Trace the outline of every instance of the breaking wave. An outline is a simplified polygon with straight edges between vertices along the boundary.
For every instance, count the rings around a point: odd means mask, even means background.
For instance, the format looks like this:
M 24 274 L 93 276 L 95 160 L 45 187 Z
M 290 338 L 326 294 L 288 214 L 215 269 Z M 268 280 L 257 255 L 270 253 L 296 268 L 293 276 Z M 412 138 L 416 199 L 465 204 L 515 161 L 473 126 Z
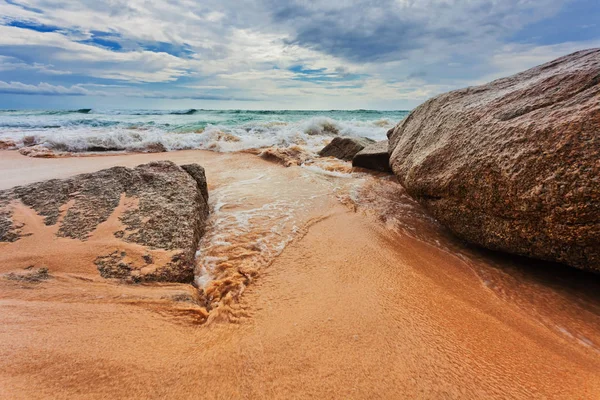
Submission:
M 298 146 L 309 152 L 317 151 L 334 136 L 367 137 L 377 140 L 385 139 L 387 131 L 407 115 L 407 111 L 379 111 L 369 110 L 347 111 L 288 111 L 210 110 L 193 109 L 181 110 L 118 110 L 104 111 L 88 109 L 65 111 L 20 111 L 10 110 L 0 111 L 0 140 L 9 140 L 15 143 L 17 148 L 36 144 L 55 151 L 70 152 L 109 151 L 144 151 L 160 147 L 167 151 L 191 149 L 204 149 L 222 152 L 227 152 L 274 147 L 283 148 Z

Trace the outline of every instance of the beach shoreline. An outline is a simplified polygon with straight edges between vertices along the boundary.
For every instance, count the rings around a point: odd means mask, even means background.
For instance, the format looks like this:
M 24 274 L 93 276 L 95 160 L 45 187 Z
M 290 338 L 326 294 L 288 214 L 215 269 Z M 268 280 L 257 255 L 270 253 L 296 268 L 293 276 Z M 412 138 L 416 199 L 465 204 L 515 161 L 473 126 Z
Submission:
M 29 158 L 12 151 L 0 152 L 1 188 L 90 172 L 118 165 L 130 167 L 165 158 L 179 164 L 198 163 L 206 169 L 214 217 L 227 218 L 281 200 L 295 223 L 253 214 L 254 224 L 237 245 L 241 246 L 274 222 L 282 222 L 282 232 L 297 228 L 279 252 L 251 260 L 264 264 L 254 280 L 234 298 L 221 305 L 208 321 L 197 302 L 197 288 L 189 284 L 162 283 L 130 285 L 100 278 L 92 269 L 78 269 L 74 259 L 62 269 L 50 268 L 51 278 L 37 283 L 0 279 L 0 394 L 7 398 L 88 397 L 196 398 L 199 393 L 208 398 L 352 397 L 487 398 L 521 397 L 589 398 L 600 390 L 598 351 L 600 319 L 599 283 L 595 276 L 542 262 L 485 252 L 459 242 L 424 213 L 413 200 L 398 201 L 403 192 L 395 180 L 381 175 L 348 173 L 341 161 L 309 169 L 298 166 L 287 168 L 246 153 L 220 153 L 192 150 L 179 152 L 44 159 Z M 293 199 L 306 199 L 307 209 L 295 208 Z M 7 258 L 3 264 L 1 273 L 15 272 Z M 217 200 L 225 204 L 221 214 L 214 212 Z

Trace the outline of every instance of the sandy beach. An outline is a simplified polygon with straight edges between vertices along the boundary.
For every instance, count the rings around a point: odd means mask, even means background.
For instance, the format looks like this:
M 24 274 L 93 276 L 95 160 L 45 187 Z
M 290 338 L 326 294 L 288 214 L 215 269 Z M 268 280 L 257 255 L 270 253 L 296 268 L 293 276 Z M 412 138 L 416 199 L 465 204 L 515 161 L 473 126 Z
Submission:
M 11 398 L 251 398 L 593 398 L 600 390 L 600 290 L 600 282 L 595 276 L 557 265 L 489 252 L 461 243 L 424 213 L 413 200 L 397 201 L 404 191 L 389 175 L 364 173 L 340 174 L 341 162 L 322 163 L 319 168 L 283 167 L 249 154 L 199 151 L 48 159 L 32 159 L 10 151 L 0 152 L 0 187 L 4 189 L 41 180 L 67 177 L 116 165 L 133 166 L 153 160 L 169 159 L 179 164 L 195 162 L 205 166 L 213 210 L 210 218 L 228 219 L 229 213 L 247 211 L 276 200 L 303 199 L 301 208 L 286 202 L 285 215 L 293 217 L 293 224 L 280 221 L 275 207 L 271 218 L 256 217 L 253 227 L 242 235 L 232 233 L 223 223 L 220 233 L 239 245 L 228 261 L 234 270 L 253 267 L 253 280 L 234 296 L 223 296 L 215 314 L 195 305 L 196 288 L 191 285 L 163 283 L 132 285 L 101 279 L 72 239 L 47 239 L 45 226 L 23 208 L 28 234 L 18 251 L 5 251 L 14 244 L 1 243 L 0 274 L 23 269 L 22 255 L 38 246 L 61 248 L 61 253 L 37 251 L 36 265 L 47 264 L 52 278 L 38 283 L 0 279 L 0 397 Z M 280 236 L 291 233 L 282 250 L 240 257 L 240 248 L 281 222 Z M 222 280 L 211 282 L 215 291 L 236 274 L 223 269 Z M 210 257 L 227 255 L 225 248 L 207 246 Z M 206 240 L 213 239 L 219 224 L 209 227 Z
M 108 1 L 0 0 L 0 400 L 259 399 L 406 400 L 600 399 L 600 0 L 387 0 L 285 0 L 114 0 Z

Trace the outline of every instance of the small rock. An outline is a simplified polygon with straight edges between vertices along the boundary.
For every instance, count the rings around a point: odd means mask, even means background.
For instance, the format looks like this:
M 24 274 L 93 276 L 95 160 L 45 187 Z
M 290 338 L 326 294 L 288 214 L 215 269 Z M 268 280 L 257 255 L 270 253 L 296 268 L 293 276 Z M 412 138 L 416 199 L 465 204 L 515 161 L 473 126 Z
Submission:
M 307 161 L 311 157 L 303 149 L 298 146 L 293 146 L 286 148 L 280 148 L 274 147 L 265 149 L 259 153 L 260 157 L 268 161 L 275 162 L 283 165 L 286 167 L 297 166 L 301 165 Z
M 53 151 L 45 146 L 39 145 L 35 145 L 30 147 L 24 147 L 19 150 L 20 154 L 30 157 L 39 158 L 56 158 L 57 154 Z
M 13 140 L 9 139 L 0 139 L 0 150 L 3 150 L 12 149 L 16 147 L 16 143 Z
M 151 143 L 145 146 L 145 152 L 152 153 L 157 153 L 166 152 L 168 151 L 166 147 L 161 143 L 159 142 L 154 142 L 156 143 Z
M 117 151 L 121 150 L 117 147 L 113 147 L 100 145 L 91 145 L 93 146 L 88 146 L 86 150 L 89 152 L 106 152 Z
M 391 172 L 391 168 L 389 163 L 388 142 L 389 141 L 385 140 L 367 146 L 362 150 L 356 154 L 352 160 L 352 165 L 355 167 L 359 167 L 384 172 Z
M 142 257 L 147 264 L 153 264 L 153 258 L 151 254 L 144 254 Z
M 24 146 L 28 147 L 33 146 L 37 144 L 37 138 L 34 136 L 28 135 L 30 136 L 24 136 L 22 140 Z
M 333 157 L 347 161 L 352 160 L 355 155 L 369 145 L 375 143 L 372 139 L 366 138 L 335 137 L 332 141 L 319 152 L 320 157 Z

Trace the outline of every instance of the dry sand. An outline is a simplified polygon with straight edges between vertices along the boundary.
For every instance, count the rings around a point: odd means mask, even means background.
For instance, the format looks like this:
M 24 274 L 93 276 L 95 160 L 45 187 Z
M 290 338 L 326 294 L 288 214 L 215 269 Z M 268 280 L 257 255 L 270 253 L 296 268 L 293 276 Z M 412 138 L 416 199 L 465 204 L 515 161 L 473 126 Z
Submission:
M 291 195 L 312 193 L 310 210 L 295 213 L 300 228 L 296 238 L 262 270 L 255 281 L 227 309 L 227 318 L 213 318 L 206 324 L 192 300 L 196 292 L 189 284 L 125 285 L 100 279 L 85 257 L 75 258 L 70 251 L 80 245 L 64 244 L 65 265 L 49 265 L 53 278 L 36 284 L 0 278 L 0 398 L 249 398 L 582 398 L 597 398 L 600 391 L 600 282 L 597 277 L 546 263 L 514 258 L 470 248 L 452 238 L 406 197 L 398 184 L 383 178 L 363 178 L 358 192 L 348 178 L 307 176 L 301 167 L 284 168 L 248 154 L 221 154 L 189 150 L 178 153 L 34 160 L 11 152 L 0 152 L 0 188 L 86 172 L 117 165 L 134 166 L 148 161 L 168 158 L 180 163 L 198 162 L 206 168 L 210 190 L 224 195 L 223 189 L 262 170 L 270 178 L 259 190 L 245 192 L 246 202 L 235 207 L 251 207 L 273 196 L 289 196 L 283 183 L 301 179 Z M 16 269 L 12 261 L 23 251 L 36 251 L 24 242 L 20 251 L 0 247 L 0 273 Z M 22 209 L 21 215 L 35 235 L 48 235 L 48 227 L 34 227 L 38 217 Z

